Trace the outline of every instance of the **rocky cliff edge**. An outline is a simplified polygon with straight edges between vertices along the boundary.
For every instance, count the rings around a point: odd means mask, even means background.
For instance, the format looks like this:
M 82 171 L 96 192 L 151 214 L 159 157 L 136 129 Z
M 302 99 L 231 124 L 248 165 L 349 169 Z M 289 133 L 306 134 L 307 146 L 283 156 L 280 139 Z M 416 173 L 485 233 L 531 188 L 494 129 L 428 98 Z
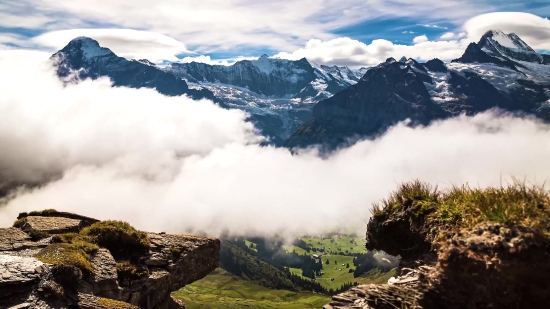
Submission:
M 356 308 L 393 309 L 397 308 L 424 309 L 541 308 L 547 308 L 550 302 L 550 201 L 548 191 L 541 187 L 530 187 L 520 183 L 500 188 L 474 189 L 467 187 L 459 187 L 443 192 L 417 181 L 403 185 L 380 205 L 375 205 L 367 230 L 367 250 L 379 249 L 402 257 L 402 262 L 398 270 L 399 276 L 392 278 L 385 285 L 362 285 L 335 296 L 325 309 L 346 309 Z
M 219 265 L 220 241 L 212 238 L 139 232 L 123 221 L 101 221 L 77 215 L 50 210 L 20 215 L 12 228 L 0 228 L 0 308 L 28 309 L 39 308 L 83 308 L 87 309 L 106 308 L 132 308 L 167 309 L 186 308 L 183 303 L 171 297 L 169 293 L 204 277 Z

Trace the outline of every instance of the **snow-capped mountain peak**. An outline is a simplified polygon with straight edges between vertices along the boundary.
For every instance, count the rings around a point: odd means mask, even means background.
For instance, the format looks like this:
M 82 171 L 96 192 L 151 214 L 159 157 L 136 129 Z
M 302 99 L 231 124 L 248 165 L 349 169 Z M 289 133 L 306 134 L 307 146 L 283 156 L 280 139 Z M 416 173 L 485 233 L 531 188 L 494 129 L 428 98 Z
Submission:
M 268 55 L 264 54 L 259 59 L 252 61 L 252 64 L 257 67 L 260 71 L 266 74 L 270 74 L 274 69 L 274 67 L 273 62 L 277 59 L 272 59 L 267 56 Z
M 67 52 L 74 53 L 78 52 L 80 50 L 82 53 L 82 57 L 88 59 L 105 56 L 116 56 L 109 48 L 101 47 L 97 41 L 91 38 L 82 36 L 74 39 L 64 48 Z
M 485 33 L 478 44 L 482 51 L 491 56 L 503 59 L 505 58 L 529 62 L 542 63 L 544 60 L 541 55 L 536 52 L 518 36 L 514 33 L 506 34 L 504 32 L 492 30 Z
M 493 46 L 496 41 L 501 47 L 504 47 L 514 51 L 523 52 L 536 52 L 520 38 L 514 33 L 507 34 L 503 33 L 505 32 L 492 30 L 487 32 L 482 38 L 482 42 L 485 39 L 487 43 L 491 43 Z

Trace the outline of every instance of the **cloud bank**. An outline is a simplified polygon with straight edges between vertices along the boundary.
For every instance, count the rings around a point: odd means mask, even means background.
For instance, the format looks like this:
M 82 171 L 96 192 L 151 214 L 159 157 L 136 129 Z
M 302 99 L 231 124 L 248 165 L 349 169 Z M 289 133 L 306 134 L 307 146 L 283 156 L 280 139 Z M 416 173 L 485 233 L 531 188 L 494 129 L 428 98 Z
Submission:
M 395 44 L 387 40 L 381 39 L 374 40 L 369 44 L 364 43 L 350 38 L 339 38 L 327 41 L 323 41 L 315 39 L 309 41 L 304 48 L 299 49 L 291 53 L 283 52 L 279 53 L 274 56 L 285 59 L 297 60 L 304 57 L 317 63 L 335 65 L 344 65 L 352 67 L 371 66 L 377 65 L 390 57 L 398 59 L 404 56 L 408 58 L 412 58 L 426 61 L 435 58 L 446 60 L 458 58 L 463 54 L 468 44 L 467 40 L 435 41 L 428 41 L 427 36 L 419 36 L 414 39 L 414 45 L 407 45 Z
M 360 142 L 327 158 L 318 157 L 314 150 L 305 150 L 295 155 L 284 149 L 259 146 L 258 138 L 242 112 L 222 109 L 207 101 L 192 101 L 184 97 L 169 98 L 147 89 L 111 88 L 107 80 L 89 81 L 65 87 L 53 76 L 52 69 L 43 57 L 20 56 L 16 53 L 2 52 L 0 56 L 0 128 L 0 170 L 2 179 L 46 182 L 41 187 L 21 192 L 0 206 L 0 226 L 9 226 L 19 212 L 49 208 L 75 212 L 101 219 L 119 219 L 127 221 L 144 230 L 174 232 L 203 232 L 215 236 L 227 230 L 237 233 L 314 233 L 337 227 L 351 228 L 363 233 L 371 203 L 385 197 L 400 182 L 418 178 L 444 187 L 452 184 L 499 185 L 502 177 L 514 176 L 540 182 L 550 176 L 550 126 L 535 120 L 487 113 L 472 117 L 461 117 L 435 123 L 428 127 L 415 129 L 399 124 L 378 140 Z

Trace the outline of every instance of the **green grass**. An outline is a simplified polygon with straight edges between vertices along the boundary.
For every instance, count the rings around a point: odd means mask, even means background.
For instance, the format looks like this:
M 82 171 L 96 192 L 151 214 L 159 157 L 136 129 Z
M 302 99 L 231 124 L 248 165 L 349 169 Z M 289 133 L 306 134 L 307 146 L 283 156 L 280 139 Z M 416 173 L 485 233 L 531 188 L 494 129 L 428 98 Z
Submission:
M 360 284 L 387 284 L 387 283 L 390 278 L 395 276 L 396 270 L 395 268 L 390 271 L 386 273 L 382 273 L 378 267 L 367 272 L 360 277 L 354 279 Z
M 362 238 L 353 238 L 347 235 L 334 235 L 329 238 L 323 239 L 312 237 L 306 237 L 300 238 L 313 248 L 319 249 L 324 248 L 326 253 L 335 252 L 341 252 L 345 254 L 360 253 L 366 253 L 365 244 L 365 240 Z M 311 251 L 310 254 L 320 253 Z
M 316 281 L 320 284 L 327 289 L 331 289 L 335 290 L 341 287 L 343 284 L 351 282 L 356 282 L 360 283 L 366 281 L 361 278 L 354 278 L 354 273 L 349 273 L 349 269 L 354 269 L 353 260 L 353 256 L 329 255 L 323 257 L 323 267 L 322 271 L 325 275 L 316 277 Z M 302 277 L 302 270 L 297 268 L 289 268 L 289 271 L 294 274 L 298 275 Z M 329 258 L 330 265 L 326 265 L 325 262 Z M 346 268 L 346 263 L 350 263 L 350 267 Z M 331 281 L 330 278 L 334 278 L 334 281 Z M 338 264 L 333 263 L 336 261 Z M 337 269 L 343 269 L 340 271 Z
M 289 270 L 292 274 L 297 275 L 303 278 L 308 279 L 310 278 L 304 277 L 302 275 L 302 271 L 303 273 L 302 269 L 298 268 L 289 268 Z
M 324 276 L 315 278 L 321 285 L 326 288 L 335 290 L 341 287 L 343 284 L 351 282 L 357 282 L 356 278 L 354 278 L 353 273 L 349 273 L 349 269 L 354 269 L 352 256 L 331 255 L 327 255 L 322 258 L 323 263 L 323 267 L 322 272 L 324 272 Z M 347 263 L 349 262 L 350 268 L 345 268 Z M 326 265 L 325 263 L 328 258 L 330 264 Z M 334 278 L 334 281 L 330 281 L 330 278 Z M 337 269 L 343 269 L 340 271 Z
M 256 244 L 252 242 L 248 241 L 250 240 L 245 240 L 246 246 L 252 250 L 256 252 L 257 252 L 257 249 L 255 248 Z M 252 248 L 252 245 L 254 245 L 254 248 Z
M 275 290 L 263 287 L 254 283 L 232 275 L 222 269 L 218 269 L 203 279 L 193 283 L 180 290 L 173 293 L 173 296 L 185 302 L 188 309 L 231 309 L 252 308 L 256 309 L 273 308 L 297 309 L 312 308 L 321 308 L 330 301 L 329 297 L 313 293 L 308 293 L 294 292 L 283 290 Z
M 296 246 L 291 245 L 289 246 L 283 246 L 283 249 L 290 253 L 291 252 L 296 252 L 296 254 L 301 255 L 309 255 L 306 250 L 305 250 L 301 248 Z

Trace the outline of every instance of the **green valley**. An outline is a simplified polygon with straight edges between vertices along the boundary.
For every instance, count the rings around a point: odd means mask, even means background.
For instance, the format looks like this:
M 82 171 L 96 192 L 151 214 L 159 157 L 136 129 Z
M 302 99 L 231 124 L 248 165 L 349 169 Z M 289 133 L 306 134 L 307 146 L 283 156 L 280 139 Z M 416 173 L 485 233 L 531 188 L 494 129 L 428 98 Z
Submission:
M 321 308 L 331 299 L 327 296 L 310 292 L 296 292 L 285 290 L 276 290 L 264 287 L 240 277 L 233 275 L 222 269 L 218 269 L 203 279 L 185 287 L 183 289 L 173 293 L 173 296 L 185 302 L 188 309 L 229 309 L 252 308 L 258 309 L 269 308 L 286 308 L 290 309 Z

